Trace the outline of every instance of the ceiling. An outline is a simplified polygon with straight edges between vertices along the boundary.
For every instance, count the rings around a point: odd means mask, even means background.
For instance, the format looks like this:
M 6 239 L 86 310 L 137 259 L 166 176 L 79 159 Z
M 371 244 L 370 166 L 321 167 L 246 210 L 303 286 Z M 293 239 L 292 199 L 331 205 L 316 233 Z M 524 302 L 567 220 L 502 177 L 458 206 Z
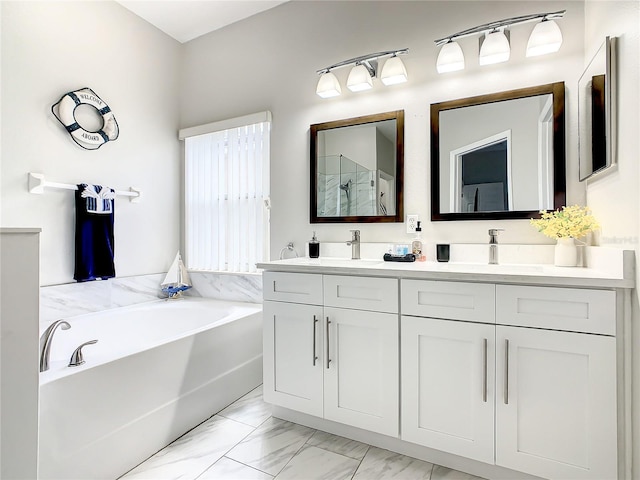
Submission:
M 184 43 L 205 34 L 254 15 L 284 3 L 289 0 L 115 0 L 120 4 L 180 42 Z

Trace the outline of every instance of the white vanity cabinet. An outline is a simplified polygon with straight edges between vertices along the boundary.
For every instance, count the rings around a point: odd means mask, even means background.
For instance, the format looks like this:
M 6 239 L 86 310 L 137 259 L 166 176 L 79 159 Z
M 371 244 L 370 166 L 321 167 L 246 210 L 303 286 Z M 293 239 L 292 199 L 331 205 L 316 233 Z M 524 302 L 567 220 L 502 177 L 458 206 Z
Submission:
M 266 401 L 290 409 L 391 436 L 398 436 L 399 386 L 398 317 L 398 280 L 386 278 L 366 278 L 336 275 L 315 275 L 275 272 L 265 272 L 263 276 L 264 296 L 264 396 Z
M 402 438 L 425 446 L 549 479 L 617 479 L 617 456 L 615 292 L 600 290 L 402 280 L 401 360 L 402 376 Z M 420 313 L 439 318 L 413 316 Z
M 498 285 L 496 291 L 496 378 L 496 464 L 550 479 L 617 479 L 617 438 L 616 327 L 616 293 L 610 290 L 583 289 Z
M 317 416 L 323 416 L 323 367 L 321 318 L 323 318 L 322 297 L 322 276 L 310 274 L 295 274 L 268 272 L 263 275 L 263 293 L 265 300 L 263 306 L 263 330 L 264 398 L 268 402 Z

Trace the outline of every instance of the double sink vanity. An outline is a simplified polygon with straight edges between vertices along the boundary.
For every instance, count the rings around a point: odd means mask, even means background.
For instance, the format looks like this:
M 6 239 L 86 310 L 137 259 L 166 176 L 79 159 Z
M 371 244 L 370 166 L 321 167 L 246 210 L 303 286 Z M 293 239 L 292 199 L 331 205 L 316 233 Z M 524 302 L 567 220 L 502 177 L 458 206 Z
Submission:
M 300 258 L 262 263 L 264 306 L 264 399 L 274 405 L 274 416 L 489 479 L 573 479 L 610 480 L 631 478 L 631 293 L 635 283 L 634 251 L 586 247 L 584 268 L 555 267 L 532 254 L 533 246 L 512 246 L 511 260 L 536 257 L 531 265 L 488 265 L 488 249 L 468 263 L 436 262 L 394 263 L 380 259 Z M 431 221 L 538 219 L 541 210 L 557 210 L 566 205 L 565 83 L 553 83 L 430 104 L 430 191 Z M 404 223 L 404 110 L 310 125 L 310 223 Z M 613 164 L 609 154 L 591 165 L 590 147 L 598 147 L 592 156 L 615 149 L 611 130 L 591 141 L 592 118 L 580 118 L 580 180 Z M 601 49 L 606 55 L 606 71 L 585 71 L 581 108 L 593 101 L 588 85 L 604 82 L 607 106 L 601 109 L 603 125 L 611 126 L 614 42 L 607 38 Z
M 438 264 L 431 262 L 401 263 L 365 260 L 299 258 L 258 264 L 263 269 L 264 319 L 264 399 L 274 405 L 275 416 L 487 478 L 611 479 L 629 478 L 630 416 L 629 364 L 630 290 L 634 285 L 633 252 L 592 248 L 587 253 L 590 268 L 567 268 L 539 265 Z

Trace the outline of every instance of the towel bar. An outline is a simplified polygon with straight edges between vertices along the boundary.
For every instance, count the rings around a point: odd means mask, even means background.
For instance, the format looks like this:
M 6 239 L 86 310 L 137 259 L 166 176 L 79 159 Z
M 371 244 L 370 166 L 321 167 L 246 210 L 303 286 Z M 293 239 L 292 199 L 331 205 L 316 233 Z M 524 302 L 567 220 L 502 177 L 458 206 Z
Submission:
M 73 184 L 69 184 L 47 181 L 45 178 L 44 174 L 30 172 L 28 175 L 28 188 L 30 193 L 35 194 L 44 194 L 44 188 L 52 188 L 73 190 L 77 190 L 77 185 Z M 138 188 L 130 186 L 129 191 L 115 190 L 115 194 L 119 196 L 125 196 L 130 197 L 130 201 L 133 203 L 139 203 L 142 196 L 142 191 Z

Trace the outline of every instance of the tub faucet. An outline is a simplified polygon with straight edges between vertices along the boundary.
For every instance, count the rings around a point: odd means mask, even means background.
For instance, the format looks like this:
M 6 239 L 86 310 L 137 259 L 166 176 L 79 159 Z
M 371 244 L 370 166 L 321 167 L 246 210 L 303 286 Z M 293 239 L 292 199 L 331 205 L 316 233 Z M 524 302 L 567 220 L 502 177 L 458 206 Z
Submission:
M 489 246 L 489 265 L 498 265 L 498 242 L 497 237 L 499 232 L 505 230 L 501 229 L 489 229 L 488 233 L 490 237 Z
M 352 233 L 352 239 L 346 242 L 348 246 L 351 245 L 352 249 L 352 260 L 360 259 L 360 230 L 350 230 Z
M 59 326 L 63 330 L 71 329 L 71 325 L 67 322 L 63 320 L 57 320 L 48 327 L 40 337 L 40 364 L 39 371 L 42 372 L 49 369 L 49 359 L 52 340 L 54 333 Z

